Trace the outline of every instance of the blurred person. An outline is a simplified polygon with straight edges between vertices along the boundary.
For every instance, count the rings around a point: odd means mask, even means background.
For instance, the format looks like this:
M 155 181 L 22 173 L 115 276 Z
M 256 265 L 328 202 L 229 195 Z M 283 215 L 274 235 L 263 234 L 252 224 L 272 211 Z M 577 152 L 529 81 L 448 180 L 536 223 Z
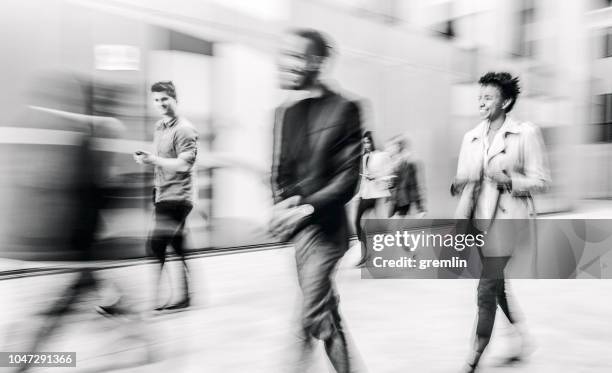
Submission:
M 360 267 L 364 266 L 368 259 L 366 244 L 366 235 L 362 226 L 362 217 L 366 212 L 375 210 L 377 205 L 388 199 L 391 195 L 389 188 L 390 177 L 392 173 L 391 160 L 387 152 L 377 150 L 373 138 L 372 131 L 365 131 L 362 137 L 363 153 L 361 164 L 360 181 L 358 194 L 357 209 L 355 217 L 355 228 L 361 252 L 361 256 L 356 266 Z
M 274 133 L 274 158 L 272 170 L 272 184 L 275 204 L 270 223 L 270 231 L 281 240 L 291 239 L 294 243 L 298 280 L 303 295 L 301 313 L 300 360 L 296 369 L 303 369 L 317 339 L 323 341 L 328 358 L 336 371 L 343 373 L 350 371 L 350 365 L 346 334 L 339 310 L 339 302 L 333 279 L 338 263 L 348 249 L 348 222 L 344 205 L 353 197 L 357 184 L 361 150 L 361 121 L 359 105 L 327 87 L 320 80 L 321 69 L 330 58 L 331 47 L 326 36 L 315 30 L 301 29 L 286 33 L 278 61 L 281 89 L 306 91 L 308 97 L 277 109 Z
M 140 150 L 136 151 L 134 155 L 136 162 L 154 166 L 154 226 L 149 239 L 148 248 L 160 264 L 156 286 L 155 302 L 159 305 L 154 309 L 158 311 L 184 309 L 190 307 L 190 298 L 188 274 L 189 273 L 185 253 L 185 244 L 184 229 L 186 220 L 193 207 L 194 195 L 193 169 L 197 154 L 198 134 L 194 126 L 185 118 L 178 115 L 177 106 L 177 96 L 174 84 L 170 81 L 155 82 L 151 87 L 152 101 L 162 118 L 155 123 L 154 146 L 155 154 Z M 178 255 L 182 263 L 183 297 L 175 303 L 169 304 L 170 300 L 164 304 L 159 303 L 161 280 L 166 260 L 167 245 L 171 245 L 176 255 Z
M 88 291 L 96 289 L 98 282 L 94 275 L 95 266 L 92 262 L 96 257 L 93 249 L 100 223 L 100 213 L 107 203 L 105 190 L 111 177 L 112 153 L 97 150 L 95 143 L 100 138 L 117 138 L 123 126 L 115 119 L 90 115 L 92 104 L 89 100 L 92 87 L 89 82 L 73 73 L 56 72 L 38 77 L 36 87 L 29 98 L 29 105 L 12 127 L 3 128 L 13 134 L 4 145 L 8 150 L 3 158 L 2 170 L 10 174 L 8 185 L 10 198 L 7 202 L 7 209 L 13 218 L 4 222 L 6 230 L 2 237 L 3 245 L 2 255 L 27 260 L 50 261 L 75 261 L 77 276 L 42 314 L 45 319 L 43 326 L 32 331 L 36 334 L 26 351 L 36 352 L 60 326 L 63 318 Z M 27 371 L 29 366 L 20 366 L 19 371 Z
M 423 217 L 426 213 L 421 193 L 419 181 L 419 166 L 416 160 L 410 151 L 408 141 L 404 136 L 398 135 L 390 140 L 387 145 L 388 151 L 392 159 L 393 175 L 395 176 L 392 181 L 391 194 L 391 203 L 390 216 L 396 215 L 400 217 L 404 217 L 409 213 L 412 206 L 415 206 L 418 213 L 417 217 Z
M 478 316 L 474 348 L 464 372 L 475 372 L 491 337 L 498 304 L 521 339 L 520 351 L 507 358 L 503 363 L 508 364 L 521 361 L 526 353 L 526 331 L 508 304 L 504 270 L 521 235 L 528 234 L 528 219 L 535 217 L 536 212 L 531 194 L 545 189 L 550 180 L 545 158 L 545 150 L 539 129 L 531 123 L 517 120 L 508 115 L 514 106 L 520 92 L 519 79 L 506 72 L 490 72 L 480 77 L 479 111 L 482 122 L 464 135 L 459 156 L 456 176 L 451 188 L 451 194 L 460 196 L 456 214 L 456 219 L 468 219 L 473 221 L 473 229 L 486 233 L 485 245 L 480 250 L 482 272 L 478 287 Z

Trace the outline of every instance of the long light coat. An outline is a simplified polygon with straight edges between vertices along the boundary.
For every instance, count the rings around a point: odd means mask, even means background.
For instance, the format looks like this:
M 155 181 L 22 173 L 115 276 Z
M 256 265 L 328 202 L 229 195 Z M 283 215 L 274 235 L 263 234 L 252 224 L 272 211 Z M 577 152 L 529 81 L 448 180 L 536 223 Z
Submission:
M 459 201 L 455 214 L 456 219 L 476 219 L 476 226 L 488 232 L 483 250 L 484 256 L 513 256 L 514 267 L 515 277 L 528 276 L 536 266 L 536 234 L 534 218 L 536 214 L 532 194 L 545 190 L 550 181 L 545 149 L 540 131 L 533 123 L 519 121 L 508 116 L 492 141 L 485 156 L 483 152 L 487 127 L 487 122 L 482 122 L 464 135 L 458 162 L 456 180 L 469 180 L 463 187 L 455 188 L 455 192 L 460 194 Z M 483 175 L 491 174 L 504 171 L 512 179 L 512 189 L 508 192 L 498 191 L 495 183 Z M 485 187 L 489 189 L 487 193 L 482 193 Z
M 493 209 L 486 211 L 485 216 L 476 217 L 483 219 L 524 219 L 535 217 L 535 209 L 530 195 L 545 190 L 550 181 L 545 150 L 540 131 L 536 126 L 528 122 L 520 122 L 508 116 L 499 131 L 502 133 L 495 137 L 490 146 L 487 155 L 483 157 L 484 138 L 487 125 L 484 121 L 464 135 L 459 156 L 456 176 L 456 180 L 472 180 L 460 192 L 460 198 L 455 214 L 455 218 L 460 219 L 470 218 L 476 206 L 476 199 L 479 194 L 481 172 L 490 173 L 505 171 L 511 178 L 512 182 L 512 193 L 501 193 L 496 211 Z M 478 201 L 488 206 L 495 206 L 494 201 Z M 499 192 L 487 196 L 497 199 Z

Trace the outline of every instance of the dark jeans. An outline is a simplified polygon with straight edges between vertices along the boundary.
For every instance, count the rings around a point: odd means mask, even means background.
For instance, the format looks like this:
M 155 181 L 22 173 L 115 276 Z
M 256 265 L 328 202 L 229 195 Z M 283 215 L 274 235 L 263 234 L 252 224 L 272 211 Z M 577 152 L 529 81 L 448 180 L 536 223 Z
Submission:
M 155 204 L 155 224 L 149 240 L 149 247 L 151 254 L 155 256 L 163 266 L 165 262 L 167 245 L 171 244 L 175 254 L 183 258 L 185 257 L 184 242 L 184 235 L 183 233 L 186 219 L 193 207 L 192 204 L 184 201 L 162 201 Z
M 294 238 L 296 263 L 299 284 L 303 295 L 301 335 L 301 348 L 303 353 L 310 350 L 314 340 L 323 340 L 328 357 L 337 372 L 342 373 L 349 372 L 349 358 L 346 337 L 342 325 L 339 310 L 339 301 L 333 280 L 337 264 L 348 248 L 348 244 L 345 227 L 339 232 L 326 232 L 318 225 L 309 225 L 297 233 Z
M 158 301 L 160 280 L 163 269 L 166 259 L 166 250 L 168 245 L 171 245 L 176 255 L 180 256 L 183 266 L 183 287 L 184 293 L 183 300 L 188 301 L 190 297 L 189 292 L 188 269 L 185 254 L 183 233 L 186 219 L 193 207 L 191 203 L 184 201 L 163 201 L 155 204 L 155 225 L 150 237 L 149 246 L 150 251 L 158 260 L 160 264 L 160 270 L 157 282 L 156 301 Z
M 366 248 L 366 235 L 362 227 L 361 222 L 363 214 L 369 210 L 375 208 L 376 204 L 376 199 L 361 199 L 360 197 L 358 204 L 357 211 L 355 219 L 355 226 L 356 234 L 358 239 L 361 243 L 361 261 L 365 260 L 367 255 Z
M 509 308 L 506 292 L 504 274 L 504 269 L 510 258 L 506 256 L 504 257 L 481 257 L 483 266 L 481 278 L 478 285 L 478 318 L 476 334 L 480 337 L 490 339 L 493 329 L 497 307 L 498 304 L 510 322 L 514 324 L 515 320 Z

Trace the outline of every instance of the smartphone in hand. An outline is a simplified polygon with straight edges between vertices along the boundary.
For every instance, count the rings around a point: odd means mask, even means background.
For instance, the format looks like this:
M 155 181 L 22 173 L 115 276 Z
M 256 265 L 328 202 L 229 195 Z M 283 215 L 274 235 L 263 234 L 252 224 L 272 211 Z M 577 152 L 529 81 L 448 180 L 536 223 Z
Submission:
M 147 153 L 141 150 L 138 150 L 133 153 L 133 157 L 135 161 L 139 164 L 143 164 L 143 156 Z

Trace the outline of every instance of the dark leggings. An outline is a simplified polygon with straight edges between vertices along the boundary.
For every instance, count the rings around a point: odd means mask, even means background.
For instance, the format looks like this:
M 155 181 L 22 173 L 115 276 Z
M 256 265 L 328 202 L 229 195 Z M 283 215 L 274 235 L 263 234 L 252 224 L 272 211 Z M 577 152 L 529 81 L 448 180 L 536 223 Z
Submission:
M 482 262 L 483 266 L 481 278 L 478 285 L 478 318 L 476 334 L 479 340 L 477 351 L 482 353 L 488 344 L 492 333 L 498 304 L 512 325 L 516 321 L 509 308 L 506 292 L 504 274 L 504 269 L 510 258 L 506 257 L 483 257 Z
M 376 199 L 364 199 L 360 198 L 358 203 L 357 212 L 355 220 L 355 226 L 356 234 L 358 239 L 361 243 L 361 256 L 362 260 L 366 258 L 366 237 L 365 233 L 362 228 L 361 221 L 363 214 L 369 210 L 375 208 L 376 204 Z

